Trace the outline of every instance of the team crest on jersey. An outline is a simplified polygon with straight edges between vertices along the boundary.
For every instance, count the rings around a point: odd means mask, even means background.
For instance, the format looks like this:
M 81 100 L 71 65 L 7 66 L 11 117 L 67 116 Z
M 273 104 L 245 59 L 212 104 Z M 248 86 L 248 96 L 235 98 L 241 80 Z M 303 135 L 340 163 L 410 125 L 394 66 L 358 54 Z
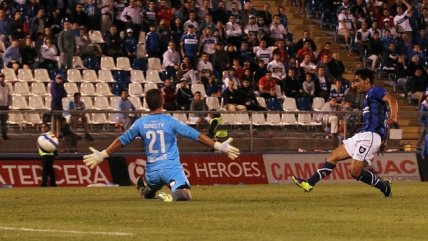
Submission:
M 359 148 L 359 153 L 364 153 L 366 150 L 366 148 L 362 147 Z

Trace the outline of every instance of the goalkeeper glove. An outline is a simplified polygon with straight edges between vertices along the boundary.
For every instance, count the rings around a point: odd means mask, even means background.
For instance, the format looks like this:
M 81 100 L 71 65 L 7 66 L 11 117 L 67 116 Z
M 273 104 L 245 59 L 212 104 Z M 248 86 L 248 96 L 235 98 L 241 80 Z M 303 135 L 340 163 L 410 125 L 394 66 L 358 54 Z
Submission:
M 240 150 L 235 147 L 230 145 L 230 144 L 233 140 L 234 139 L 230 138 L 225 141 L 226 142 L 221 143 L 219 142 L 215 142 L 214 146 L 214 150 L 215 149 L 222 152 L 227 154 L 229 158 L 233 160 L 237 158 L 240 154 Z
M 84 155 L 83 158 L 83 162 L 84 162 L 86 166 L 88 166 L 92 169 L 104 160 L 104 159 L 109 157 L 109 156 L 106 150 L 101 151 L 101 152 L 92 147 L 89 147 L 89 150 L 93 152 L 92 154 Z

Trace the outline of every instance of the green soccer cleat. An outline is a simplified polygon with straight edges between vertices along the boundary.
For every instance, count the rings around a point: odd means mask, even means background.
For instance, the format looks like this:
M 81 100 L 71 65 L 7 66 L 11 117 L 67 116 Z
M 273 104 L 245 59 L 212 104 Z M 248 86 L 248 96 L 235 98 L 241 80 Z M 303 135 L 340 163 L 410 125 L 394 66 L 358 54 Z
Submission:
M 165 192 L 160 192 L 155 198 L 162 200 L 164 202 L 172 202 L 173 200 L 173 198 L 171 194 L 163 193 Z
M 313 186 L 308 183 L 307 180 L 298 178 L 294 176 L 292 178 L 294 183 L 299 187 L 301 188 L 306 192 L 311 192 L 313 190 Z
M 385 197 L 392 197 L 392 191 L 391 187 L 392 183 L 390 180 L 385 180 L 387 181 L 384 181 L 385 186 L 386 184 L 386 189 L 383 191 L 381 192 L 383 193 Z

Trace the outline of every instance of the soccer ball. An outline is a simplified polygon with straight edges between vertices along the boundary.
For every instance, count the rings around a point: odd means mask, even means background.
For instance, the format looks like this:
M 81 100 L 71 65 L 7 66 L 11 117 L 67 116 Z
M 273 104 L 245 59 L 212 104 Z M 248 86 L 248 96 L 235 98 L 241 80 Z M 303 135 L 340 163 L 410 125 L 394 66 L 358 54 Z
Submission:
M 42 149 L 47 152 L 54 152 L 57 148 L 59 144 L 58 138 L 53 134 L 51 133 L 45 133 L 41 135 L 38 138 L 37 142 L 39 147 Z

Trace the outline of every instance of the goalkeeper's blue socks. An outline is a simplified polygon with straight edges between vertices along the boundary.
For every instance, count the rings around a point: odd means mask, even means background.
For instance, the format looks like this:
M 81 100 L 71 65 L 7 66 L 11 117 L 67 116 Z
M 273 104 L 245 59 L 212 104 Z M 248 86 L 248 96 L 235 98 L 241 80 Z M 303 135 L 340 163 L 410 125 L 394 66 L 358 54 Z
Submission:
M 310 185 L 313 186 L 322 179 L 330 175 L 333 171 L 336 166 L 335 164 L 331 163 L 326 161 L 320 169 L 319 169 L 307 180 Z
M 358 178 L 358 180 L 363 182 L 367 184 L 377 188 L 383 191 L 387 188 L 384 182 L 382 181 L 375 175 L 369 171 L 363 170 Z

